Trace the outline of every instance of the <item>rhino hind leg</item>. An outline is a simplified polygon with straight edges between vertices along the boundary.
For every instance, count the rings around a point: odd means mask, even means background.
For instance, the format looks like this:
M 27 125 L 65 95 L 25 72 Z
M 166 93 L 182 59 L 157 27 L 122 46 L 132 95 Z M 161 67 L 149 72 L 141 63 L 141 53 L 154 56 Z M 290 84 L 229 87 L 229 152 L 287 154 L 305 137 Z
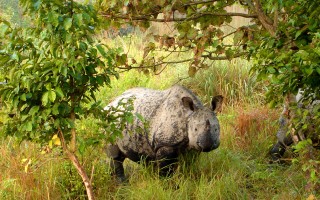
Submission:
M 283 156 L 285 152 L 288 147 L 289 146 L 293 144 L 293 141 L 291 136 L 286 136 L 283 141 L 283 142 L 278 141 L 271 149 L 269 153 L 270 153 L 271 157 L 271 162 L 280 163 L 282 163 L 281 159 Z
M 125 157 L 117 145 L 109 145 L 107 148 L 107 154 L 109 158 L 110 156 L 110 166 L 112 174 L 113 175 L 115 175 L 117 179 L 121 182 L 125 182 L 126 180 L 126 178 L 124 172 L 123 162 L 125 158 Z
M 277 143 L 273 145 L 270 151 L 271 161 L 272 162 L 281 162 L 281 158 L 282 158 L 286 150 L 284 146 L 279 142 L 277 142 Z
M 178 154 L 176 150 L 172 147 L 162 147 L 158 149 L 156 153 L 156 159 L 158 164 L 159 170 L 159 175 L 163 177 L 172 175 L 173 172 L 176 164 L 178 160 Z

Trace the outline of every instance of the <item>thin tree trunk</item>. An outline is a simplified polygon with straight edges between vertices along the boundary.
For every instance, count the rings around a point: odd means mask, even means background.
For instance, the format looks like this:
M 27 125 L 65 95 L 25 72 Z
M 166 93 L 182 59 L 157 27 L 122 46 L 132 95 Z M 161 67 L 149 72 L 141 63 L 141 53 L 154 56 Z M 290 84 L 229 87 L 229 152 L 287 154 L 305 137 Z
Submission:
M 68 157 L 69 158 L 81 177 L 86 189 L 86 192 L 89 200 L 93 200 L 95 199 L 93 191 L 93 188 L 90 180 L 82 166 L 79 161 L 76 155 L 68 150 L 66 150 L 66 153 Z
M 256 3 L 254 4 L 255 8 L 255 11 L 258 16 L 258 18 L 264 28 L 274 37 L 276 36 L 276 29 L 274 25 L 278 24 L 276 23 L 278 22 L 273 22 L 264 12 L 262 8 L 261 2 L 258 0 L 252 0 Z M 275 19 L 273 20 L 277 20 L 279 19 Z
M 75 152 L 70 151 L 67 146 L 64 139 L 63 132 L 59 128 L 58 134 L 61 141 L 62 146 L 64 151 L 69 159 L 72 163 L 76 169 L 78 173 L 81 177 L 86 190 L 87 196 L 89 200 L 95 200 L 93 189 L 91 181 L 88 176 L 82 165 L 80 164 L 79 160 L 76 155 Z
M 73 127 L 71 130 L 71 136 L 70 147 L 70 151 L 73 153 L 75 153 L 77 149 L 76 148 L 76 129 Z M 70 118 L 75 124 L 75 115 L 74 111 L 72 111 L 70 117 Z

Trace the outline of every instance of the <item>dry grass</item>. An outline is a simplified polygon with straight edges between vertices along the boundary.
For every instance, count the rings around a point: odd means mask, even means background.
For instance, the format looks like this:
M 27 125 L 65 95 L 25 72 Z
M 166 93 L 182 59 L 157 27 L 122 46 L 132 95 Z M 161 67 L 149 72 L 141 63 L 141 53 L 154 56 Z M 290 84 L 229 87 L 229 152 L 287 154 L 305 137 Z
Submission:
M 235 132 L 235 136 L 237 139 L 237 144 L 239 148 L 246 149 L 251 148 L 254 140 L 263 140 L 270 139 L 275 136 L 275 134 L 277 131 L 277 125 L 276 123 L 279 117 L 278 111 L 262 106 L 260 107 L 252 108 L 252 107 L 247 110 L 243 109 L 237 110 L 237 117 L 236 117 L 233 125 Z
M 53 166 L 59 163 L 60 158 L 58 158 L 53 154 L 46 156 L 40 154 L 38 146 L 29 142 L 24 142 L 19 145 L 13 138 L 1 141 L 0 154 L 1 158 L 0 167 L 1 174 L 0 175 L 0 199 L 24 199 L 28 200 L 39 199 L 56 199 L 54 197 L 59 197 L 58 193 L 55 192 L 57 188 L 55 181 L 57 172 L 55 171 Z M 30 159 L 30 163 L 28 163 Z
M 304 174 L 297 165 L 283 167 L 279 166 L 269 166 L 266 155 L 270 146 L 274 141 L 277 127 L 278 112 L 264 106 L 263 94 L 264 90 L 262 83 L 257 83 L 254 76 L 248 73 L 251 66 L 248 61 L 238 59 L 231 62 L 215 62 L 207 70 L 199 71 L 194 78 L 188 78 L 178 82 L 194 91 L 204 103 L 208 104 L 214 95 L 221 94 L 225 97 L 224 109 L 218 117 L 221 125 L 221 144 L 218 149 L 209 153 L 202 153 L 196 161 L 190 165 L 182 160 L 175 174 L 169 178 L 161 178 L 151 169 L 135 164 L 130 161 L 125 161 L 125 169 L 129 179 L 129 184 L 115 184 L 114 180 L 110 175 L 110 170 L 106 163 L 106 158 L 103 148 L 99 146 L 87 148 L 80 158 L 89 173 L 94 167 L 93 176 L 93 183 L 97 199 L 178 199 L 200 200 L 205 199 L 285 199 L 306 199 L 311 193 L 304 190 L 305 183 Z M 69 163 L 65 161 L 61 155 L 54 152 L 44 155 L 40 154 L 38 145 L 26 142 L 18 145 L 13 138 L 0 140 L 0 199 L 85 199 L 84 188 L 81 181 L 76 172 Z M 158 76 L 147 76 L 135 71 L 121 74 L 120 80 L 112 80 L 112 88 L 103 87 L 96 96 L 107 104 L 110 100 L 127 89 L 139 86 L 157 89 L 165 89 L 187 76 L 187 66 L 181 65 L 173 65 Z M 134 36 L 130 38 L 119 38 L 109 41 L 110 45 L 121 42 L 125 51 L 129 51 L 129 56 L 140 60 L 142 56 L 143 39 Z M 87 136 L 99 130 L 93 119 L 89 118 L 80 122 L 79 131 Z M 26 163 L 22 163 L 22 159 L 33 159 L 29 169 L 25 172 Z

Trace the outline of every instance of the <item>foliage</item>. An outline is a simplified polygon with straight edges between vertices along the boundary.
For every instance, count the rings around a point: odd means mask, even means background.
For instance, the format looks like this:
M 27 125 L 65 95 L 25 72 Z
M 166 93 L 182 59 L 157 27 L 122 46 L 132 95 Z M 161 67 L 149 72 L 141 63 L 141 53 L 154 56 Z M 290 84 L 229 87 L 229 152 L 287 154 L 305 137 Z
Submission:
M 205 60 L 230 60 L 236 57 L 243 56 L 256 59 L 254 70 L 259 73 L 259 78 L 272 78 L 270 84 L 269 101 L 273 100 L 279 94 L 297 93 L 298 88 L 302 88 L 307 94 L 314 93 L 314 98 L 319 98 L 319 81 L 319 34 L 319 2 L 306 0 L 294 1 L 281 1 L 275 0 L 261 1 L 257 0 L 251 1 L 237 1 L 233 0 L 227 1 L 176 1 L 160 0 L 155 2 L 126 0 L 120 1 L 107 1 L 99 0 L 103 10 L 102 15 L 108 18 L 118 19 L 112 23 L 119 26 L 123 23 L 131 23 L 147 29 L 151 22 L 175 22 L 174 27 L 177 32 L 172 36 L 165 35 L 151 34 L 154 38 L 144 49 L 144 62 L 137 64 L 135 63 L 125 67 L 153 67 L 166 64 L 165 58 L 149 53 L 158 48 L 166 50 L 174 50 L 180 52 L 184 52 L 188 50 L 193 52 L 193 59 L 183 60 L 190 63 L 189 72 L 192 77 L 200 68 L 206 68 Z M 232 31 L 227 31 L 223 28 L 232 22 L 234 16 L 252 19 L 250 25 L 237 27 Z M 239 5 L 239 3 L 248 11 L 244 13 L 227 12 L 227 7 Z M 164 14 L 161 18 L 159 14 Z
M 268 89 L 267 96 L 267 101 L 273 106 L 283 102 L 284 97 L 297 93 L 299 89 L 305 92 L 303 102 L 307 104 L 320 98 L 320 55 L 319 51 L 320 25 L 320 2 L 309 0 L 288 1 L 276 0 L 230 0 L 226 1 L 206 0 L 201 1 L 185 0 L 159 0 L 154 2 L 129 0 L 113 1 L 99 0 L 102 10 L 102 15 L 107 19 L 117 19 L 112 24 L 119 26 L 123 23 L 130 23 L 147 29 L 153 23 L 168 23 L 173 22 L 174 33 L 170 35 L 160 35 L 156 33 L 151 34 L 149 42 L 144 49 L 144 60 L 140 62 L 125 62 L 123 69 L 137 68 L 144 68 L 144 71 L 152 71 L 157 74 L 159 66 L 164 66 L 168 64 L 185 62 L 189 63 L 189 75 L 193 77 L 201 68 L 207 68 L 207 61 L 230 60 L 240 56 L 255 61 L 251 73 L 257 73 L 259 80 L 266 80 Z M 307 137 L 315 133 L 318 140 L 320 136 L 317 125 L 319 121 L 319 112 L 312 113 L 309 121 L 305 120 L 303 125 L 292 125 L 297 127 L 294 135 L 298 133 L 300 129 L 311 130 Z M 167 56 L 159 56 L 154 52 L 160 49 L 174 55 L 179 55 L 189 51 L 193 54 L 191 59 L 178 59 L 173 62 L 169 61 Z M 230 25 L 235 16 L 252 19 L 249 25 L 237 26 L 231 31 L 223 28 Z M 241 6 L 247 10 L 242 13 L 228 12 L 228 6 Z M 295 115 L 296 119 L 304 118 L 300 115 Z M 299 112 L 311 112 L 307 110 Z
M 22 122 L 16 127 L 18 131 L 14 133 L 27 133 L 22 135 L 23 139 L 44 140 L 50 139 L 57 130 L 59 128 L 63 129 L 66 134 L 74 127 L 74 121 L 70 121 L 70 117 L 71 113 L 78 114 L 86 113 L 91 110 L 84 108 L 81 102 L 87 102 L 94 98 L 93 92 L 97 90 L 98 86 L 102 85 L 110 81 L 109 76 L 117 75 L 111 65 L 113 61 L 113 50 L 107 55 L 100 44 L 95 44 L 91 36 L 98 27 L 98 20 L 92 6 L 84 6 L 76 3 L 68 2 L 50 2 L 42 3 L 38 2 L 34 3 L 27 1 L 22 1 L 23 5 L 30 9 L 29 11 L 35 21 L 35 27 L 21 31 L 21 29 L 12 29 L 8 24 L 3 21 L 1 25 L 3 27 L 1 36 L 6 38 L 3 39 L 4 47 L 1 52 L 1 66 L 2 73 L 7 75 L 5 78 L 8 83 L 1 91 L 2 97 L 11 101 L 11 110 L 17 112 L 15 118 Z M 108 60 L 109 63 L 106 67 L 99 54 L 99 50 Z M 41 134 L 37 135 L 33 135 L 37 130 L 41 130 Z M 66 139 L 71 137 L 66 135 Z
M 296 94 L 300 88 L 305 94 L 305 98 L 320 99 L 320 84 L 318 80 L 320 79 L 320 48 L 319 44 L 320 38 L 320 20 L 319 22 L 320 3 L 316 1 L 285 1 L 277 4 L 279 10 L 284 10 L 278 20 L 277 35 L 274 37 L 267 36 L 261 37 L 261 43 L 254 50 L 253 54 L 256 59 L 256 65 L 254 69 L 258 71 L 260 78 L 271 78 L 269 90 L 267 96 L 270 102 L 275 104 L 277 99 L 277 94 Z M 269 11 L 273 13 L 277 12 L 272 10 L 269 4 Z
M 97 134 L 94 139 L 88 139 L 87 145 L 96 143 L 91 141 L 103 141 L 105 138 L 112 140 L 121 133 L 121 126 L 125 126 L 123 122 L 133 115 L 125 109 L 130 107 L 130 103 L 122 105 L 122 110 L 112 109 L 106 114 L 99 102 L 95 102 L 95 93 L 101 85 L 110 85 L 110 77 L 119 77 L 115 70 L 116 62 L 116 56 L 122 51 L 118 49 L 112 49 L 105 45 L 97 43 L 94 39 L 94 35 L 99 30 L 101 23 L 93 6 L 89 4 L 82 4 L 72 1 L 42 1 L 20 0 L 21 4 L 34 23 L 30 28 L 12 28 L 8 22 L 4 20 L 0 21 L 1 30 L 0 34 L 1 42 L 0 61 L 1 71 L 7 84 L 2 85 L 0 92 L 2 100 L 8 103 L 10 111 L 15 113 L 14 117 L 5 124 L 7 134 L 15 136 L 22 140 L 30 140 L 46 144 L 50 141 L 57 145 L 61 145 L 69 157 L 79 169 L 77 169 L 83 180 L 89 182 L 84 172 L 81 168 L 74 153 L 77 149 L 77 143 L 75 122 L 81 115 L 86 116 L 92 114 L 99 119 L 106 132 L 111 134 L 110 138 L 102 132 Z M 119 121 L 124 121 L 118 126 Z
M 262 106 L 260 101 L 254 101 L 263 95 L 263 91 L 255 90 L 251 95 L 246 95 L 239 99 L 235 98 L 232 106 L 225 106 L 223 112 L 218 115 L 221 126 L 221 146 L 215 151 L 201 155 L 197 161 L 187 167 L 182 159 L 175 174 L 169 178 L 160 178 L 147 167 L 130 162 L 125 162 L 125 166 L 129 179 L 129 184 L 116 184 L 109 174 L 110 170 L 104 154 L 104 149 L 93 146 L 85 149 L 79 156 L 87 171 L 91 171 L 93 185 L 97 199 L 151 199 L 157 197 L 157 199 L 209 199 L 242 199 L 250 198 L 257 199 L 305 199 L 311 194 L 304 189 L 306 182 L 303 172 L 297 164 L 286 166 L 268 165 L 268 158 L 266 154 L 275 136 L 277 117 L 277 111 Z M 10 145 L 14 139 L 10 137 L 6 139 L 0 139 L 0 167 L 2 184 L 0 184 L 0 198 L 7 199 L 13 198 L 28 199 L 74 199 L 83 197 L 84 188 L 78 188 L 80 179 L 76 177 L 76 171 L 69 165 L 68 161 L 55 156 L 53 152 L 38 157 L 38 145 L 26 141 L 21 145 Z M 121 79 L 111 81 L 111 88 L 105 86 L 97 92 L 97 99 L 103 100 L 107 103 L 127 89 L 138 85 L 158 89 L 166 88 L 187 75 L 187 67 L 183 65 L 165 71 L 157 76 L 148 76 L 136 71 L 131 71 L 121 74 Z M 188 86 L 191 90 L 196 91 L 202 100 L 207 99 L 198 82 L 203 81 L 206 73 L 210 77 L 216 71 L 223 72 L 229 65 L 216 65 L 195 75 L 196 81 L 193 85 L 194 78 L 189 78 L 179 83 Z M 93 137 L 99 129 L 98 121 L 91 116 L 79 119 L 76 124 L 78 132 L 84 139 Z M 249 72 L 250 67 L 244 67 L 237 73 L 231 73 L 221 83 L 223 88 L 228 88 L 229 80 L 233 80 L 235 85 L 241 85 L 243 81 L 238 78 L 240 72 L 245 77 Z M 20 161 L 25 158 L 32 158 L 33 161 L 27 174 L 24 171 L 24 165 Z M 208 88 L 214 88 L 215 82 L 209 80 L 206 84 Z M 137 47 L 132 45 L 131 50 L 138 52 Z M 247 63 L 240 60 L 238 64 L 247 65 Z M 320 193 L 314 193 L 317 199 Z M 143 37 L 137 37 L 138 41 Z M 227 91 L 222 91 L 229 95 Z

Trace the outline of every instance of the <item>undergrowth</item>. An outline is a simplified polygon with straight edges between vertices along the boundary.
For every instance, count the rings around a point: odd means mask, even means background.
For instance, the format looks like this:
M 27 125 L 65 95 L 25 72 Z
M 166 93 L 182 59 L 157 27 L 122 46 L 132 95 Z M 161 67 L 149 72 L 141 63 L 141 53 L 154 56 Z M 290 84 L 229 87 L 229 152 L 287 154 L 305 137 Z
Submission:
M 195 92 L 205 104 L 209 103 L 212 96 L 222 94 L 225 98 L 224 108 L 218 116 L 221 127 L 221 144 L 219 148 L 209 153 L 202 153 L 191 164 L 187 158 L 181 158 L 178 167 L 172 177 L 162 178 L 158 176 L 154 169 L 125 160 L 125 171 L 129 179 L 127 184 L 119 184 L 110 176 L 110 172 L 103 142 L 85 149 L 78 155 L 86 170 L 91 178 L 97 199 L 153 199 L 158 200 L 179 199 L 184 200 L 231 199 L 303 199 L 317 197 L 317 191 L 309 192 L 305 190 L 306 182 L 304 174 L 298 164 L 284 165 L 270 165 L 267 153 L 272 144 L 276 141 L 277 123 L 279 115 L 279 110 L 273 110 L 265 106 L 263 96 L 264 88 L 263 83 L 257 84 L 254 75 L 249 73 L 250 65 L 246 60 L 233 60 L 235 61 L 213 62 L 208 69 L 199 71 L 194 78 L 188 78 L 187 68 L 182 65 L 173 65 L 158 76 L 146 75 L 137 71 L 131 71 L 121 74 L 119 80 L 113 79 L 111 87 L 104 87 L 97 93 L 98 99 L 106 104 L 127 89 L 134 87 L 145 87 L 157 89 L 164 89 L 178 83 L 185 86 Z M 13 137 L 0 140 L 0 199 L 85 199 L 85 191 L 80 178 L 69 162 L 65 160 L 59 148 L 45 150 L 39 145 L 28 142 L 18 143 Z M 88 137 L 100 130 L 94 119 L 89 118 L 78 121 L 77 125 L 81 135 Z M 131 56 L 141 57 L 141 48 L 132 49 Z M 141 45 L 143 41 L 135 40 L 136 46 Z M 124 45 L 124 51 L 130 48 Z M 122 43 L 128 44 L 126 40 Z

